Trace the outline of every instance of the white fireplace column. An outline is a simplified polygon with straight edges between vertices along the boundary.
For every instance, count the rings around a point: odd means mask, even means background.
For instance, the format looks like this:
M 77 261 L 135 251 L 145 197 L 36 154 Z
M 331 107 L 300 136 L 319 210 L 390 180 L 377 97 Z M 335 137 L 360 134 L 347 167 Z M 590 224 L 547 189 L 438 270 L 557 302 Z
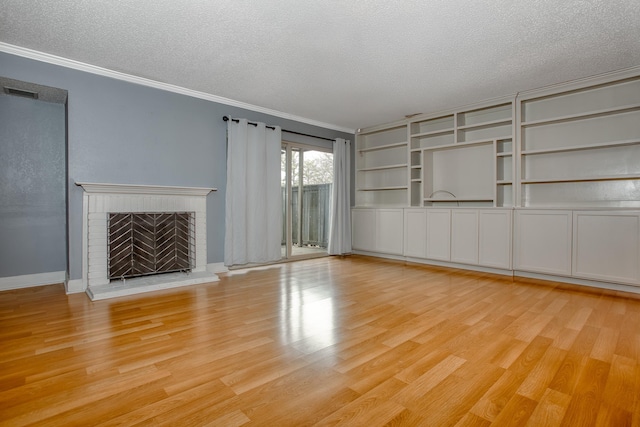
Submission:
M 214 188 L 91 183 L 77 183 L 83 190 L 83 286 L 92 299 L 102 299 L 101 294 L 108 291 L 111 295 L 104 298 L 206 282 L 219 280 L 216 275 L 206 271 L 207 264 L 206 197 Z M 170 275 L 148 276 L 120 281 L 109 281 L 107 261 L 108 255 L 107 226 L 109 213 L 161 213 L 163 212 L 195 212 L 195 267 L 189 274 L 175 273 Z

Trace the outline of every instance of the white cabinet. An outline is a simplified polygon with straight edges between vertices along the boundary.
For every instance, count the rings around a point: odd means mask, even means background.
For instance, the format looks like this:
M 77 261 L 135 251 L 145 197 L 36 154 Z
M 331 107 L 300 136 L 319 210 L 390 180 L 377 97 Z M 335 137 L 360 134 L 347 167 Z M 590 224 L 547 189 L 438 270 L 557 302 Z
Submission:
M 552 210 L 517 210 L 515 221 L 515 269 L 525 271 L 562 275 L 567 276 L 571 275 L 572 215 L 572 211 Z
M 583 278 L 636 284 L 640 283 L 640 211 L 576 211 L 573 215 L 573 272 L 574 276 Z
M 468 264 L 478 264 L 478 210 L 474 209 L 453 209 L 451 212 L 451 254 L 450 261 Z
M 376 240 L 376 251 L 396 255 L 402 255 L 403 251 L 403 209 L 376 209 L 376 228 L 375 232 Z
M 450 230 L 451 224 L 450 209 L 427 209 L 427 234 L 426 257 L 430 259 L 445 261 L 450 261 Z
M 404 255 L 408 257 L 426 258 L 426 242 L 427 238 L 426 225 L 426 210 L 421 208 L 415 209 L 404 209 Z
M 404 256 L 429 259 L 439 261 L 448 261 L 463 264 L 476 265 L 507 270 L 511 269 L 512 231 L 512 209 L 434 208 L 410 208 L 405 210 L 405 223 L 404 237 L 405 245 Z
M 505 209 L 484 209 L 479 211 L 479 264 L 484 266 L 505 269 L 511 269 L 512 231 L 512 211 Z
M 403 209 L 352 209 L 352 245 L 354 249 L 358 250 L 397 255 L 401 255 L 403 251 Z
M 374 251 L 376 243 L 376 236 L 375 232 L 376 228 L 376 213 L 375 209 L 352 209 L 352 248 L 366 251 Z

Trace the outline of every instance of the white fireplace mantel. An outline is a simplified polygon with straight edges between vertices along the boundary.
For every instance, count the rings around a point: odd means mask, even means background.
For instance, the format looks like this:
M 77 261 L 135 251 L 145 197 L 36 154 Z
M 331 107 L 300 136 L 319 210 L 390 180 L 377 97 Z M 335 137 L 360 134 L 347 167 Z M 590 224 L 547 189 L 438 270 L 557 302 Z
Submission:
M 83 204 L 83 273 L 82 284 L 84 289 L 93 300 L 194 284 L 217 281 L 218 277 L 207 270 L 207 230 L 206 196 L 216 188 L 99 183 L 75 182 L 84 189 Z M 109 213 L 128 212 L 185 212 L 193 212 L 195 219 L 195 266 L 191 272 L 147 276 L 118 281 L 108 280 L 107 255 L 107 217 Z
M 193 187 L 166 186 L 148 185 L 121 184 L 101 183 L 96 183 L 76 182 L 76 185 L 81 186 L 86 193 L 134 194 L 145 195 L 165 195 L 188 196 L 205 196 L 213 191 L 217 191 L 217 188 Z

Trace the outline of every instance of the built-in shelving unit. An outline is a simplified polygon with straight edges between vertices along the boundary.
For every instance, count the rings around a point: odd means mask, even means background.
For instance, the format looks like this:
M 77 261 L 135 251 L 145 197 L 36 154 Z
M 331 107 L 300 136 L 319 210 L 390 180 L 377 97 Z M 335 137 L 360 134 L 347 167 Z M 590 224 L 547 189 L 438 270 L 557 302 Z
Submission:
M 407 157 L 407 138 L 406 125 L 403 123 L 394 125 L 369 129 L 358 134 L 356 146 L 356 205 L 361 206 L 376 206 L 380 207 L 403 206 L 407 204 L 409 184 L 407 177 L 408 162 Z
M 513 168 L 514 98 L 510 97 L 447 112 L 413 117 L 405 121 L 363 130 L 358 135 L 356 169 L 356 205 L 364 207 L 423 206 L 513 206 L 514 197 Z
M 632 76 L 615 80 L 598 80 L 588 81 L 561 89 L 546 89 L 524 93 L 518 97 L 517 108 L 519 112 L 518 205 L 525 207 L 585 206 L 594 207 L 640 207 L 640 76 Z
M 511 97 L 448 111 L 418 115 L 394 124 L 365 130 L 358 135 L 357 185 L 356 208 L 352 209 L 354 249 L 363 253 L 409 261 L 564 281 L 640 293 L 640 78 L 640 66 L 636 68 L 520 93 Z
M 412 206 L 513 206 L 513 166 L 511 144 L 513 136 L 513 98 L 478 105 L 444 114 L 429 115 L 413 117 L 408 125 L 409 133 L 412 169 L 419 170 L 422 174 L 422 181 L 418 181 L 417 172 L 412 174 L 411 201 Z

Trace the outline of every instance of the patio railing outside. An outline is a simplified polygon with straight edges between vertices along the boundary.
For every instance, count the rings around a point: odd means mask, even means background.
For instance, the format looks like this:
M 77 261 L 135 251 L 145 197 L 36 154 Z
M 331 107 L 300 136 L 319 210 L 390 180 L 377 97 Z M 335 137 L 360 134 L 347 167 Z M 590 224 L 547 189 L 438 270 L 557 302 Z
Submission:
M 331 191 L 332 184 L 303 185 L 302 204 L 302 227 L 301 231 L 298 213 L 298 203 L 299 199 L 298 195 L 299 187 L 292 187 L 292 239 L 293 245 L 300 246 L 311 246 L 324 248 L 328 247 L 329 220 Z M 286 189 L 282 187 L 283 213 L 283 224 L 285 224 L 286 218 Z M 283 226 L 282 243 L 284 245 L 286 241 L 286 230 Z M 303 239 L 299 240 L 300 230 Z

